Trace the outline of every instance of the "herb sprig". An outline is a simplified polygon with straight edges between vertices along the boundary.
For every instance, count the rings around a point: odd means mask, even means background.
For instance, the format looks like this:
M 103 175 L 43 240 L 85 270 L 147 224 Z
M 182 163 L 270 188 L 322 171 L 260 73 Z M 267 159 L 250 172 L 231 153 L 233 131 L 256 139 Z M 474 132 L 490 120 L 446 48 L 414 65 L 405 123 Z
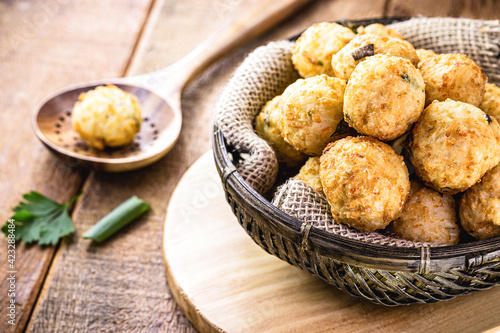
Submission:
M 21 240 L 27 243 L 31 243 L 36 242 L 41 245 L 56 245 L 60 238 L 67 236 L 75 231 L 74 225 L 68 213 L 69 208 L 82 193 L 78 194 L 66 203 L 60 204 L 35 191 L 32 191 L 23 195 L 25 201 L 21 201 L 13 210 L 15 214 L 10 218 L 15 221 L 15 241 Z M 2 226 L 1 231 L 7 236 L 8 232 L 8 222 Z

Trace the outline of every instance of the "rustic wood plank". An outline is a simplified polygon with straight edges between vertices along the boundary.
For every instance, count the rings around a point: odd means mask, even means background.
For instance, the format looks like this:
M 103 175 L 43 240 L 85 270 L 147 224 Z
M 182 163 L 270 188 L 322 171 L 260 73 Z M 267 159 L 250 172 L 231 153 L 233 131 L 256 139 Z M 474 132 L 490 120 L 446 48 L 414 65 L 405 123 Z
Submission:
M 3 172 L 0 177 L 4 190 L 2 194 L 4 216 L 10 216 L 10 210 L 18 201 L 22 193 L 34 188 L 59 201 L 66 201 L 77 191 L 78 185 L 86 175 L 84 171 L 63 165 L 36 142 L 26 121 L 38 100 L 53 90 L 69 83 L 122 74 L 127 65 L 128 56 L 140 26 L 141 19 L 147 11 L 148 1 L 123 2 L 117 1 L 76 3 L 63 1 L 15 3 L 11 1 L 0 3 L 0 25 L 7 28 L 0 31 L 0 69 L 4 83 L 0 95 L 2 136 L 0 142 L 3 149 L 0 161 Z M 214 66 L 189 87 L 182 102 L 190 120 L 185 122 L 185 130 L 179 146 L 159 164 L 142 171 L 121 176 L 92 175 L 85 188 L 90 194 L 84 197 L 74 215 L 83 227 L 87 227 L 104 213 L 133 193 L 147 197 L 156 196 L 154 209 L 146 218 L 147 223 L 138 222 L 130 226 L 123 235 L 115 238 L 116 245 L 80 247 L 78 233 L 61 247 L 42 295 L 40 309 L 54 310 L 47 304 L 63 296 L 72 296 L 73 309 L 58 309 L 47 314 L 45 320 L 35 317 L 32 326 L 46 330 L 57 326 L 50 319 L 65 319 L 71 321 L 71 315 L 85 302 L 92 301 L 89 305 L 111 293 L 113 297 L 99 303 L 106 311 L 102 319 L 97 321 L 98 312 L 89 317 L 79 317 L 83 323 L 93 322 L 98 329 L 114 327 L 114 323 L 129 324 L 125 315 L 129 309 L 124 301 L 115 306 L 115 301 L 123 300 L 125 296 L 100 287 L 93 292 L 77 295 L 72 287 L 91 289 L 103 279 L 106 283 L 114 279 L 114 270 L 125 270 L 126 264 L 134 265 L 136 260 L 145 261 L 145 267 L 139 266 L 132 276 L 119 275 L 120 279 L 129 280 L 131 287 L 145 288 L 132 293 L 139 299 L 152 287 L 147 283 L 158 282 L 164 287 L 164 280 L 156 278 L 161 261 L 155 254 L 144 259 L 144 253 L 155 250 L 156 241 L 143 245 L 145 239 L 159 240 L 160 226 L 171 190 L 185 169 L 204 151 L 209 148 L 211 109 L 231 72 L 246 52 L 265 41 L 288 36 L 302 30 L 312 22 L 350 17 L 355 18 L 380 16 L 384 1 L 363 1 L 354 3 L 344 0 L 329 2 L 319 0 L 293 19 Z M 165 66 L 184 54 L 200 41 L 237 6 L 239 1 L 220 1 L 210 3 L 191 1 L 166 1 L 157 3 L 158 10 L 152 11 L 162 20 L 153 22 L 152 29 L 157 35 L 145 40 L 145 46 L 141 48 L 129 73 L 149 71 Z M 26 247 L 22 244 L 17 253 L 20 319 L 19 328 L 23 327 L 55 248 Z M 406 1 L 392 1 L 388 15 L 404 15 L 415 8 L 410 14 L 464 16 L 470 17 L 498 18 L 496 1 L 481 1 L 480 9 L 474 1 L 463 1 L 457 6 L 446 0 L 447 8 L 427 0 L 418 3 Z M 166 327 L 190 330 L 169 295 L 161 296 L 164 290 L 160 287 L 152 301 L 144 305 L 160 304 L 160 315 L 151 320 L 153 329 L 159 319 L 167 321 Z M 124 259 L 116 261 L 116 252 L 124 253 L 120 237 L 129 237 L 125 244 L 139 249 L 128 252 Z M 156 276 L 143 284 L 134 284 L 144 271 Z M 109 13 L 104 21 L 95 14 L 98 6 L 101 13 Z M 64 270 L 76 283 L 67 285 Z M 137 311 L 144 303 L 136 302 L 131 311 Z M 64 332 L 73 324 L 63 321 Z M 157 179 L 142 179 L 144 174 L 150 174 Z M 7 245 L 3 238 L 0 244 L 3 252 Z M 178 34 L 183 28 L 195 33 Z M 184 12 L 171 22 L 167 18 Z M 1 256 L 0 267 L 4 267 L 5 256 Z M 194 13 L 193 19 L 181 20 L 180 16 L 187 18 Z M 83 267 L 79 262 L 88 253 Z M 151 311 L 144 311 L 141 316 L 151 315 Z M 36 79 L 32 74 L 33 68 L 37 69 Z M 88 280 L 83 279 L 83 275 L 91 275 Z M 79 39 L 72 39 L 71 34 L 77 35 Z M 62 268 L 68 263 L 68 271 Z M 56 301 L 53 305 L 65 305 Z M 134 186 L 141 189 L 133 192 Z M 158 196 L 162 191 L 166 197 Z
M 78 192 L 87 173 L 74 165 L 66 165 L 49 153 L 34 136 L 31 126 L 31 117 L 37 103 L 50 92 L 68 84 L 104 76 L 122 75 L 151 1 L 99 1 L 73 2 L 53 0 L 49 1 L 0 1 L 0 71 L 1 75 L 0 106 L 0 145 L 2 149 L 0 155 L 0 181 L 2 188 L 0 195 L 2 223 L 11 215 L 12 208 L 20 201 L 22 194 L 34 189 L 60 202 L 67 201 Z M 7 281 L 7 240 L 3 235 L 0 239 L 0 289 L 4 291 L 0 295 L 0 332 L 23 331 L 55 251 L 56 247 L 29 246 L 18 243 L 16 251 L 16 327 L 7 323 L 8 286 Z M 105 22 L 94 15 L 97 7 L 108 16 Z
M 204 152 L 209 149 L 213 107 L 225 83 L 244 55 L 256 46 L 270 40 L 292 35 L 316 21 L 340 19 L 346 17 L 368 17 L 381 15 L 384 1 L 368 2 L 364 10 L 360 10 L 345 0 L 332 2 L 316 1 L 302 13 L 293 17 L 290 21 L 237 51 L 205 72 L 187 88 L 182 99 L 184 120 L 182 134 L 174 149 L 164 158 L 152 166 L 131 173 L 111 175 L 91 173 L 84 189 L 86 193 L 73 214 L 78 232 L 62 244 L 52 266 L 30 326 L 30 331 L 79 331 L 83 329 L 90 331 L 145 331 L 152 328 L 156 331 L 190 331 L 194 330 L 177 307 L 166 284 L 160 249 L 163 220 L 171 193 L 185 170 Z M 207 2 L 202 0 L 179 1 L 166 0 L 157 2 L 151 12 L 151 17 L 129 70 L 129 74 L 148 72 L 167 66 L 185 54 L 200 42 L 242 4 L 244 0 Z M 132 224 L 105 244 L 99 246 L 80 238 L 81 234 L 101 217 L 134 193 L 152 204 L 152 209 L 147 215 Z
M 163 218 L 171 191 L 186 168 L 210 146 L 211 111 L 224 84 L 236 65 L 250 49 L 268 40 L 286 37 L 304 29 L 313 22 L 349 18 L 377 17 L 383 14 L 384 1 L 361 1 L 354 3 L 342 1 L 317 1 L 287 23 L 248 45 L 206 71 L 186 90 L 183 100 L 185 118 L 183 136 L 175 149 L 160 162 L 143 170 L 122 175 L 92 174 L 85 186 L 86 193 L 75 211 L 78 233 L 63 243 L 51 269 L 30 327 L 32 331 L 141 331 L 147 329 L 193 331 L 191 327 L 180 313 L 165 286 L 159 248 Z M 25 70 L 26 64 L 37 64 L 40 73 L 35 81 L 27 75 L 7 90 L 3 87 L 0 104 L 6 112 L 0 113 L 4 124 L 22 124 L 26 121 L 12 105 L 25 110 L 32 110 L 36 102 L 47 93 L 68 83 L 119 75 L 128 66 L 127 61 L 131 49 L 129 33 L 138 26 L 129 23 L 146 12 L 144 2 L 69 3 L 63 1 L 16 4 L 12 2 L 0 2 L 0 25 L 14 28 L 0 31 L 0 67 L 5 82 L 16 82 L 14 75 Z M 179 58 L 210 33 L 243 0 L 206 2 L 201 0 L 177 1 L 158 1 L 152 15 L 149 37 L 143 40 L 128 73 L 148 72 L 165 66 Z M 16 171 L 0 175 L 3 184 L 7 184 L 3 196 L 6 217 L 22 193 L 34 188 L 60 201 L 66 200 L 74 194 L 77 187 L 61 187 L 67 183 L 76 184 L 85 177 L 85 173 L 62 165 L 37 143 L 27 126 L 20 131 L 5 126 L 0 143 L 7 148 L 0 161 L 3 170 L 15 167 Z M 78 238 L 95 221 L 131 194 L 136 194 L 152 202 L 153 210 L 105 245 L 97 246 Z M 42 267 L 29 267 L 31 281 L 26 288 L 32 301 L 53 253 L 53 248 L 30 247 L 22 259 L 18 253 L 18 263 L 43 262 Z M 125 17 L 127 24 L 113 24 L 109 16 L 101 20 L 96 9 L 101 4 L 100 12 L 113 12 L 112 18 Z M 72 40 L 65 37 L 65 30 L 78 33 L 79 39 Z M 45 58 L 39 57 L 35 50 L 50 50 Z M 60 39 L 46 47 L 52 35 Z M 60 72 L 53 69 L 61 64 L 65 70 Z M 81 22 L 87 23 L 87 30 L 81 31 Z M 68 15 L 57 21 L 60 11 Z M 22 147 L 21 153 L 31 157 L 25 160 L 17 147 Z M 68 23 L 69 14 L 78 19 Z M 394 14 L 394 7 L 388 6 L 390 14 Z M 130 6 L 128 10 L 121 12 L 122 6 Z M 106 56 L 92 50 L 99 48 Z M 52 69 L 45 74 L 41 68 Z M 24 312 L 19 318 L 28 318 Z M 22 11 L 24 16 L 13 15 Z
M 479 1 L 475 0 L 444 0 L 440 1 L 428 0 L 413 1 L 409 0 L 390 0 L 388 7 L 388 16 L 413 16 L 420 15 L 427 16 L 460 17 L 479 19 L 500 19 L 500 1 L 496 0 L 483 0 Z
M 152 329 L 156 331 L 193 331 L 192 327 L 177 307 L 168 290 L 162 265 L 161 250 L 161 239 L 162 225 L 169 193 L 186 168 L 197 157 L 192 152 L 201 149 L 195 146 L 190 149 L 183 149 L 178 143 L 176 148 L 157 164 L 139 171 L 122 174 L 91 174 L 84 188 L 86 193 L 73 214 L 78 232 L 62 244 L 53 264 L 29 329 L 34 332 L 41 330 L 52 332 L 63 331 L 143 331 Z M 210 33 L 209 29 L 202 30 L 199 25 L 201 17 L 214 28 L 235 6 L 219 6 L 203 1 L 158 1 L 150 14 L 157 19 L 151 27 L 146 27 L 146 39 L 151 42 L 140 45 L 135 59 L 150 56 L 154 63 L 143 71 L 132 64 L 129 74 L 152 71 L 173 62 L 172 58 L 180 58 L 178 49 L 185 53 Z M 152 204 L 152 209 L 148 215 L 128 227 L 124 231 L 102 246 L 80 239 L 82 233 L 101 217 L 134 193 Z M 190 29 L 194 33 L 178 34 L 179 29 Z M 210 121 L 208 117 L 196 120 L 206 124 Z M 185 12 L 187 16 L 180 16 L 179 12 Z M 203 142 L 206 150 L 208 142 Z M 151 30 L 157 34 L 151 36 Z

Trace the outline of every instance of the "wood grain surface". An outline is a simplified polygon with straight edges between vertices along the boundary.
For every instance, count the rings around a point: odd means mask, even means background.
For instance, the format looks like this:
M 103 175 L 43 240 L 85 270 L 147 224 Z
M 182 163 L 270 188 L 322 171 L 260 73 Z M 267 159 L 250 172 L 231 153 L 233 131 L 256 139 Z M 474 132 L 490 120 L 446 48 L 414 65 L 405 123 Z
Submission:
M 35 106 L 44 96 L 68 84 L 90 80 L 149 72 L 165 67 L 182 57 L 203 40 L 247 1 L 241 0 L 133 0 L 75 1 L 67 0 L 7 1 L 0 1 L 0 156 L 1 210 L 4 221 L 11 216 L 11 211 L 24 193 L 34 189 L 59 202 L 64 202 L 83 189 L 84 194 L 77 203 L 72 215 L 77 232 L 55 247 L 17 245 L 16 259 L 17 279 L 17 324 L 14 328 L 6 322 L 7 287 L 6 280 L 6 239 L 0 236 L 0 331 L 61 332 L 92 332 L 195 331 L 174 302 L 167 285 L 161 258 L 161 244 L 162 226 L 171 194 L 182 174 L 202 153 L 209 149 L 213 107 L 231 73 L 248 52 L 265 42 L 294 35 L 313 23 L 348 18 L 354 19 L 396 15 L 461 16 L 479 18 L 500 18 L 499 1 L 355 0 L 316 0 L 274 30 L 240 48 L 206 70 L 185 90 L 182 101 L 184 121 L 181 137 L 172 151 L 156 164 L 138 171 L 115 175 L 89 172 L 75 165 L 68 165 L 48 152 L 33 135 L 30 120 Z M 80 238 L 87 228 L 134 193 L 152 204 L 151 211 L 102 246 Z
M 495 20 L 500 19 L 500 1 L 496 0 L 438 0 L 440 1 L 430 0 L 409 1 L 405 0 L 389 0 L 387 7 L 387 16 L 413 16 L 417 15 L 430 16 L 463 17 L 478 19 L 484 19 Z
M 0 124 L 1 128 L 0 143 L 1 150 L 0 159 L 1 170 L 0 181 L 2 188 L 0 198 L 3 222 L 11 216 L 11 211 L 21 198 L 22 194 L 34 189 L 59 202 L 67 201 L 79 191 L 88 172 L 75 166 L 69 166 L 54 158 L 35 138 L 31 126 L 31 116 L 37 103 L 53 90 L 75 82 L 87 80 L 100 76 L 114 76 L 123 74 L 147 13 L 149 1 L 124 2 L 120 1 L 88 1 L 82 2 L 53 0 L 24 2 L 0 1 Z M 1 293 L 0 332 L 22 331 L 26 324 L 52 260 L 56 247 L 28 246 L 18 242 L 16 252 L 16 299 L 17 311 L 15 328 L 7 323 L 7 298 L 6 261 L 7 242 L 3 235 L 0 239 L 0 287 Z M 95 12 L 98 7 L 107 17 L 106 21 L 96 16 Z M 120 43 L 108 43 L 115 39 Z M 129 23 L 121 24 L 124 20 Z
M 497 314 L 500 306 L 500 287 L 434 304 L 421 304 L 389 308 L 350 296 L 309 273 L 292 266 L 276 257 L 268 254 L 253 241 L 239 224 L 226 201 L 211 151 L 201 157 L 185 174 L 179 183 L 171 199 L 164 229 L 163 248 L 169 284 L 180 306 L 197 328 L 203 332 L 326 332 L 409 332 L 474 333 L 495 328 L 500 331 L 500 318 Z

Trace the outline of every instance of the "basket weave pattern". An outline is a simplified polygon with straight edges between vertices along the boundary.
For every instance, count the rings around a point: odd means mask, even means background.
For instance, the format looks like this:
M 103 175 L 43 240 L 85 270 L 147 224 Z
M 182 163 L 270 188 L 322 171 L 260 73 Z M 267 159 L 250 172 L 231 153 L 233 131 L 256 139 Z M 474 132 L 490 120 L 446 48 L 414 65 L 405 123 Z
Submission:
M 445 271 L 424 272 L 430 268 L 430 253 L 426 251 L 427 247 L 422 247 L 420 258 L 415 259 L 419 264 L 417 272 L 395 271 L 364 267 L 360 265 L 346 263 L 346 258 L 342 258 L 342 253 L 335 255 L 323 255 L 314 250 L 314 245 L 308 243 L 308 238 L 304 230 L 298 232 L 298 238 L 292 239 L 286 237 L 260 212 L 255 210 L 245 197 L 234 190 L 239 186 L 231 186 L 226 183 L 226 198 L 239 222 L 244 229 L 257 244 L 269 253 L 316 276 L 353 296 L 367 299 L 373 302 L 389 306 L 414 304 L 415 303 L 433 303 L 490 288 L 500 283 L 500 263 L 499 259 L 480 265 L 474 266 L 474 259 L 469 260 L 470 267 L 455 268 Z
M 376 303 L 391 306 L 418 303 L 432 303 L 490 288 L 500 283 L 500 238 L 448 247 L 432 248 L 424 244 L 404 243 L 381 234 L 367 237 L 357 234 L 346 237 L 340 232 L 329 233 L 328 227 L 321 228 L 313 221 L 306 221 L 310 215 L 310 204 L 306 204 L 305 215 L 298 217 L 293 206 L 286 214 L 286 204 L 278 209 L 262 196 L 270 187 L 275 180 L 277 164 L 273 151 L 265 141 L 257 137 L 251 128 L 253 119 L 265 102 L 278 94 L 296 78 L 287 71 L 291 65 L 288 59 L 291 42 L 281 41 L 270 46 L 271 52 L 270 59 L 267 48 L 260 48 L 255 51 L 259 59 L 251 66 L 268 68 L 271 63 L 272 76 L 257 78 L 247 73 L 244 62 L 235 73 L 222 95 L 217 108 L 213 140 L 213 148 L 216 163 L 228 201 L 238 221 L 255 242 L 269 253 L 320 278 L 353 296 L 365 298 Z M 500 26 L 498 21 L 481 21 L 462 19 L 445 19 L 444 28 L 440 31 L 434 27 L 444 19 L 419 18 L 397 23 L 393 26 L 418 48 L 432 48 L 438 52 L 460 52 L 468 54 L 483 68 L 491 81 L 498 83 L 500 79 Z M 341 22 L 348 26 L 365 25 L 381 20 L 366 20 L 354 22 Z M 479 39 L 482 47 L 470 46 L 467 41 Z M 237 117 L 238 122 L 234 122 L 231 117 Z M 274 80 L 271 85 L 265 80 Z M 426 45 L 433 42 L 434 47 Z M 241 158 L 242 153 L 248 157 Z

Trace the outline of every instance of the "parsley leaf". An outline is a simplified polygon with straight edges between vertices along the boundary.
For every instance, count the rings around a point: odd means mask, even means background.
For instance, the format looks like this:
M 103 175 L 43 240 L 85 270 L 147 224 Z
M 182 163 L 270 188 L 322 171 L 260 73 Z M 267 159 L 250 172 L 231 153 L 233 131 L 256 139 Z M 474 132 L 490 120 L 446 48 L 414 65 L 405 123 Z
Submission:
M 67 236 L 75 231 L 74 225 L 68 213 L 69 206 L 74 203 L 81 193 L 74 197 L 68 202 L 64 204 L 60 204 L 50 199 L 35 191 L 23 195 L 24 201 L 20 202 L 13 210 L 15 214 L 10 218 L 15 220 L 15 240 L 21 240 L 27 243 L 37 242 L 41 245 L 55 245 L 61 237 Z M 1 229 L 3 233 L 8 236 L 8 221 Z
M 409 83 L 410 82 L 409 77 L 407 73 L 403 71 L 403 72 L 404 73 L 399 76 L 404 80 Z

